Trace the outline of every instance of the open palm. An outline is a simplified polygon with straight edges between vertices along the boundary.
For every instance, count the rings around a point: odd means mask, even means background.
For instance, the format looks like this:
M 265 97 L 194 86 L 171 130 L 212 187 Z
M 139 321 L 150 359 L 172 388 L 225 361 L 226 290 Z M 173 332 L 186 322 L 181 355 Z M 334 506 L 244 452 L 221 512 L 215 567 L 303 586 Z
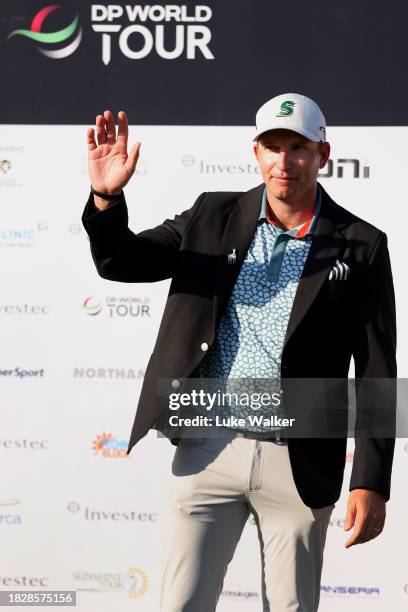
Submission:
M 92 187 L 97 191 L 108 194 L 115 194 L 120 192 L 130 179 L 134 172 L 139 155 L 140 143 L 136 143 L 128 154 L 127 150 L 128 138 L 128 122 L 126 113 L 122 111 L 118 113 L 118 132 L 116 137 L 115 123 L 112 112 L 108 110 L 96 117 L 96 129 L 89 128 L 87 132 L 88 156 L 88 168 Z M 97 143 L 95 139 L 96 130 Z

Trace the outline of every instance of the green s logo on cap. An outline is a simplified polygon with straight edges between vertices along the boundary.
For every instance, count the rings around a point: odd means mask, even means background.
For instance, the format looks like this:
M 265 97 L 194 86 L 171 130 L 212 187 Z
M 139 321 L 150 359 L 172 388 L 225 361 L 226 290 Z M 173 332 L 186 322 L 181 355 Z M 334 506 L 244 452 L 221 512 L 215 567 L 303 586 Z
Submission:
M 293 115 L 295 102 L 291 101 L 286 101 L 281 104 L 281 105 L 279 114 L 275 115 L 278 117 L 288 117 L 292 115 Z

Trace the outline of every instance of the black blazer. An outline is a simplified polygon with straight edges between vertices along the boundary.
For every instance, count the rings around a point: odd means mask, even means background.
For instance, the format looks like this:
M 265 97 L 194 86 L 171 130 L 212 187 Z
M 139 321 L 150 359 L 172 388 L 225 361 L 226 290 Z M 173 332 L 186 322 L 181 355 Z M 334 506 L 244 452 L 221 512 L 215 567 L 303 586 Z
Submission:
M 90 237 L 92 255 L 99 275 L 106 279 L 125 282 L 151 282 L 173 278 L 154 349 L 149 361 L 131 434 L 128 451 L 152 428 L 160 429 L 164 407 L 157 391 L 157 379 L 187 378 L 193 375 L 204 355 L 201 344 L 211 345 L 256 227 L 260 211 L 263 184 L 244 193 L 218 192 L 201 194 L 191 208 L 154 228 L 135 234 L 128 228 L 128 214 L 124 197 L 120 197 L 104 211 L 96 210 L 91 194 L 81 219 Z M 312 242 L 291 312 L 282 355 L 282 378 L 347 378 L 351 356 L 355 357 L 355 379 L 396 377 L 396 333 L 394 292 L 386 235 L 378 229 L 336 204 L 323 189 L 321 209 Z M 293 475 L 299 494 L 306 505 L 316 508 L 332 504 L 340 497 L 345 463 L 346 437 L 327 439 L 289 438 L 288 446 Z M 350 489 L 363 488 L 377 490 L 389 499 L 395 438 L 356 438 Z M 346 262 L 351 270 L 349 281 L 341 283 L 329 281 L 329 273 L 336 259 Z M 236 265 L 228 265 L 227 256 L 235 247 L 237 256 Z M 172 437 L 171 441 L 177 445 L 179 438 Z

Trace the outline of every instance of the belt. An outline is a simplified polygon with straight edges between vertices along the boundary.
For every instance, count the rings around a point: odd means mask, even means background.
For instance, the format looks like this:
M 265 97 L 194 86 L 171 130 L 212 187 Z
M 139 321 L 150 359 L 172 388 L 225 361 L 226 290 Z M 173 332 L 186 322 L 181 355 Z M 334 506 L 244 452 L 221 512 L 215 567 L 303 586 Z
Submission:
M 267 435 L 257 432 L 247 432 L 226 428 L 228 431 L 233 433 L 235 437 L 239 437 L 264 441 L 271 441 L 278 444 L 287 444 L 287 439 L 284 434 L 284 430 L 277 430 Z

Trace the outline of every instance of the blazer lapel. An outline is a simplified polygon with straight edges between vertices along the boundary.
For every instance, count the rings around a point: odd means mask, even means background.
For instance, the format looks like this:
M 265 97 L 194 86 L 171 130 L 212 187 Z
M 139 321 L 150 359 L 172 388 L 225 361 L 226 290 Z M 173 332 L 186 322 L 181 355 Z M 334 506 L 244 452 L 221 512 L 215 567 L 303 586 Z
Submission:
M 333 265 L 345 248 L 345 239 L 339 230 L 343 225 L 341 218 L 336 219 L 338 208 L 323 189 L 322 205 L 309 252 L 296 293 L 287 329 L 284 344 L 284 348 L 291 337 L 319 292 Z
M 227 220 L 221 240 L 216 264 L 215 283 L 215 290 L 213 306 L 214 330 L 216 330 L 223 314 L 239 274 L 251 240 L 255 231 L 261 208 L 262 193 L 265 186 L 264 183 L 246 192 L 234 203 Z M 232 263 L 228 263 L 228 255 L 235 253 L 235 258 Z

